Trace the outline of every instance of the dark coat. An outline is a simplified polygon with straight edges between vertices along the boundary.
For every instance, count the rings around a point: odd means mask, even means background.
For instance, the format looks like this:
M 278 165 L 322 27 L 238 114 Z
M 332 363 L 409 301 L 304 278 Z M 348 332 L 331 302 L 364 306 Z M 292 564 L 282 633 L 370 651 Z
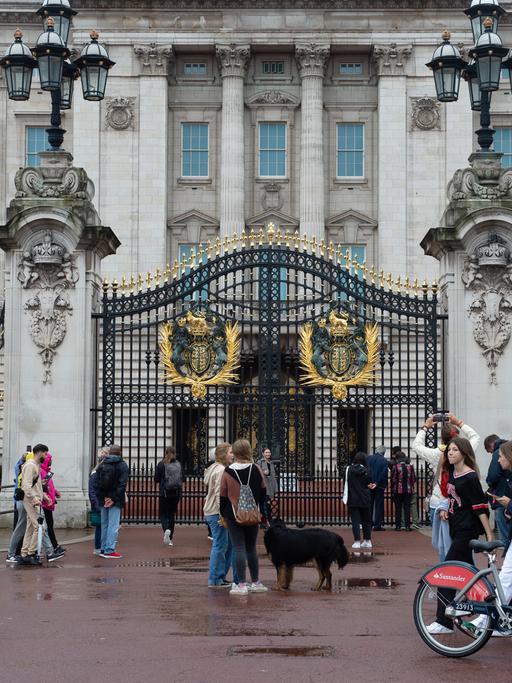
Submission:
M 123 507 L 125 502 L 126 488 L 129 476 L 129 471 L 128 466 L 121 456 L 117 455 L 107 455 L 97 469 L 93 484 L 100 506 L 103 507 L 106 497 L 111 498 L 116 506 Z M 101 476 L 99 473 L 100 468 L 107 468 L 111 468 L 111 474 L 112 484 L 107 492 L 100 490 L 99 483 Z
M 500 446 L 506 442 L 506 440 L 500 439 L 495 442 L 495 448 L 492 455 L 491 462 L 489 466 L 486 481 L 489 486 L 495 494 L 500 496 L 505 495 L 509 496 L 509 491 L 507 482 L 508 472 L 502 469 L 498 462 Z M 497 504 L 493 504 L 492 507 L 495 508 Z
M 388 463 L 385 457 L 379 453 L 375 453 L 367 458 L 369 472 L 372 482 L 376 483 L 377 487 L 384 490 L 387 488 L 388 478 Z
M 370 507 L 371 503 L 371 494 L 368 486 L 371 482 L 367 469 L 363 464 L 349 465 L 347 476 L 348 482 L 348 507 Z

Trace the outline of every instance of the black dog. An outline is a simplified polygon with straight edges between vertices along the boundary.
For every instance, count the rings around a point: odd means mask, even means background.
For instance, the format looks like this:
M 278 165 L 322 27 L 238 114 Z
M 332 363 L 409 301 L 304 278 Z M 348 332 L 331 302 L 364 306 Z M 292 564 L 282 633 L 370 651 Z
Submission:
M 315 528 L 300 530 L 288 529 L 282 520 L 275 519 L 264 535 L 264 543 L 267 551 L 276 569 L 277 575 L 276 590 L 287 590 L 292 582 L 294 566 L 303 564 L 312 560 L 317 568 L 319 579 L 313 590 L 321 590 L 325 581 L 325 590 L 332 590 L 332 575 L 330 569 L 331 564 L 336 560 L 340 570 L 348 563 L 348 553 L 343 540 L 340 536 L 330 531 Z

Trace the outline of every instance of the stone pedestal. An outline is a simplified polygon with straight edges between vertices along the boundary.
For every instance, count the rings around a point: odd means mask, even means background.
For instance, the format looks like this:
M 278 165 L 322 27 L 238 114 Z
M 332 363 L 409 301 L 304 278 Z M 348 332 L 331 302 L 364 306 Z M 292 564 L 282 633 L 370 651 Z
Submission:
M 244 79 L 250 56 L 250 46 L 231 45 L 216 45 L 217 57 L 222 79 L 222 114 L 220 180 L 220 238 L 243 232 L 245 228 L 245 178 L 244 155 Z
M 94 189 L 84 169 L 71 167 L 72 157 L 65 152 L 46 152 L 41 154 L 42 166 L 20 169 L 16 176 L 16 196 L 8 208 L 7 224 L 0 227 L 0 246 L 5 253 L 5 396 L 3 484 L 12 484 L 14 464 L 28 444 L 46 443 L 52 452 L 56 486 L 62 494 L 55 514 L 58 526 L 85 527 L 88 475 L 94 454 L 92 401 L 94 388 L 94 356 L 92 312 L 97 303 L 100 286 L 100 260 L 117 249 L 120 243 L 110 228 L 102 226 L 92 202 Z M 12 490 L 1 495 L 0 506 L 4 509 L 12 508 Z M 0 520 L 10 524 L 10 519 L 3 515 Z
M 510 408 L 510 397 L 512 389 L 512 346 L 509 342 L 512 330 L 512 170 L 501 167 L 499 153 L 477 153 L 470 156 L 470 166 L 455 173 L 448 189 L 449 204 L 443 216 L 441 227 L 430 229 L 421 244 L 427 254 L 436 257 L 440 262 L 440 301 L 448 315 L 448 330 L 446 368 L 447 398 L 445 408 L 453 411 L 478 431 L 482 438 L 491 433 L 496 433 L 505 437 L 511 437 Z M 485 472 L 488 464 L 487 457 L 482 464 Z
M 311 236 L 315 235 L 319 241 L 325 238 L 325 206 L 323 141 L 323 81 L 327 62 L 330 52 L 330 46 L 310 44 L 296 46 L 296 59 L 301 81 L 301 134 L 300 157 L 300 197 L 299 202 L 300 210 L 300 232 Z

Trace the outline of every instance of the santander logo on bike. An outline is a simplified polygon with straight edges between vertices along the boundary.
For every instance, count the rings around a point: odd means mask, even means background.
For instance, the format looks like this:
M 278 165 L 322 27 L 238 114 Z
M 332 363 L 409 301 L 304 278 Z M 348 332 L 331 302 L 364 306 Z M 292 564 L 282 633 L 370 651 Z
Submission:
M 468 578 L 460 575 L 446 574 L 441 571 L 438 571 L 433 574 L 433 578 L 435 579 L 448 580 L 461 583 L 465 583 Z

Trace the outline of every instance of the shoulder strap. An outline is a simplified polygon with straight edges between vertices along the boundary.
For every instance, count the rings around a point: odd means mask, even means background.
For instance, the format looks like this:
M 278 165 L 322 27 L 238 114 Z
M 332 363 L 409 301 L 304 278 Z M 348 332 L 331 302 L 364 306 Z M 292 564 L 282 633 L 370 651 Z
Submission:
M 233 470 L 234 471 L 239 482 L 241 487 L 243 485 L 239 476 L 236 469 L 234 467 Z M 252 462 L 250 466 L 248 480 L 246 485 L 250 484 L 249 483 L 252 469 Z

